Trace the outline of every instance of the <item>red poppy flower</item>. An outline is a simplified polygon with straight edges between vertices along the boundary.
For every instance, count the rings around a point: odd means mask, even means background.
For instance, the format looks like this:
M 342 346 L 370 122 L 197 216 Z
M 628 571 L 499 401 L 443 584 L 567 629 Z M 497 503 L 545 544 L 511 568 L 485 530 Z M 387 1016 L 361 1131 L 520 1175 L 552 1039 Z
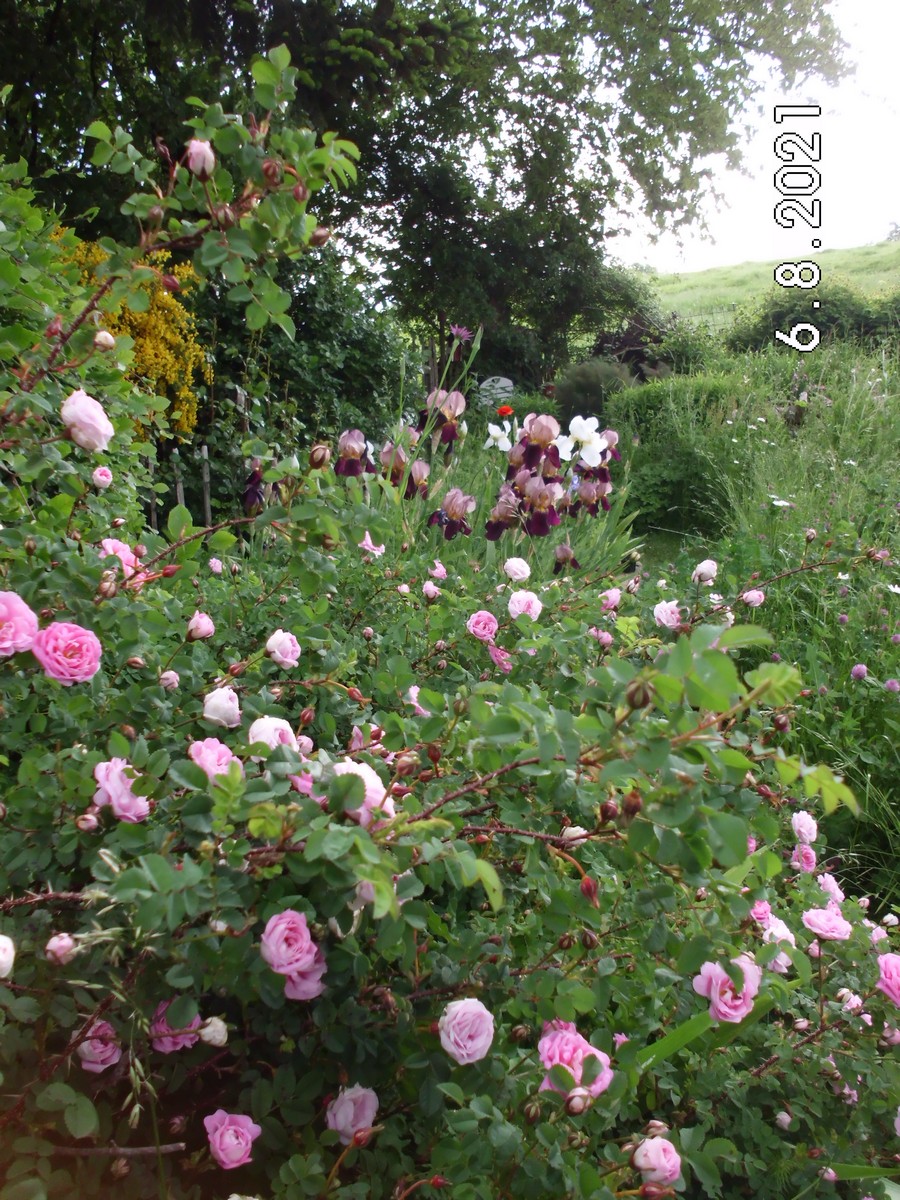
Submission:
M 501 417 L 507 417 L 513 415 L 514 409 L 512 406 L 505 404 L 497 408 L 497 415 Z

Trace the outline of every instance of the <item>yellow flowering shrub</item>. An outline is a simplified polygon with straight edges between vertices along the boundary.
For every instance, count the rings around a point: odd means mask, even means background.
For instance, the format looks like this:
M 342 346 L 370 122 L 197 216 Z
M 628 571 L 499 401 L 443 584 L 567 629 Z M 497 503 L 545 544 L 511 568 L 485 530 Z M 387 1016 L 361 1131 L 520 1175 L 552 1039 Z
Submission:
M 201 380 L 209 386 L 213 380 L 213 372 L 197 336 L 196 319 L 178 297 L 195 287 L 200 280 L 190 263 L 170 264 L 170 256 L 163 252 L 152 255 L 147 262 L 160 273 L 143 285 L 149 292 L 149 304 L 145 311 L 136 311 L 123 304 L 104 313 L 105 324 L 112 334 L 129 336 L 134 341 L 133 360 L 128 376 L 159 395 L 170 399 L 167 415 L 171 428 L 182 436 L 190 435 L 196 425 L 199 400 L 194 386 Z M 88 281 L 106 255 L 97 243 L 80 242 L 73 252 L 73 258 Z M 174 277 L 179 282 L 179 293 L 170 292 L 162 283 L 163 274 Z

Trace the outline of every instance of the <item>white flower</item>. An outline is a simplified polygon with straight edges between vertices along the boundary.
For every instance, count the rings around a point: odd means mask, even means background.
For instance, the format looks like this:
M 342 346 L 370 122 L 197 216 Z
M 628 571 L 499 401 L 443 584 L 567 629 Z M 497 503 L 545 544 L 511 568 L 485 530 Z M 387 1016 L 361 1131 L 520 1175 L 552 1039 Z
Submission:
M 661 590 L 666 590 L 668 586 L 666 579 L 659 579 L 656 584 L 657 588 Z
M 231 687 L 224 687 L 213 691 L 204 698 L 203 707 L 203 715 L 205 719 L 215 724 L 230 728 L 235 728 L 241 724 L 241 715 L 237 693 Z
M 576 415 L 570 420 L 569 435 L 557 436 L 556 443 L 561 458 L 568 461 L 578 452 L 577 456 L 589 466 L 598 466 L 602 462 L 604 453 L 608 448 L 608 442 L 598 431 L 598 419 L 594 417 L 585 418 Z
M 580 841 L 590 836 L 589 831 L 580 826 L 575 825 L 571 825 L 561 829 L 560 838 L 573 842 Z
M 488 424 L 489 435 L 484 445 L 484 449 L 495 448 L 506 453 L 511 449 L 512 445 L 509 435 L 511 427 L 509 421 L 504 421 L 502 425 Z
M 212 1046 L 219 1047 L 226 1045 L 228 1040 L 228 1028 L 224 1021 L 217 1017 L 209 1017 L 198 1028 L 199 1037 L 203 1042 Z
M 900 595 L 900 585 L 892 584 L 888 584 L 887 587 L 890 592 L 894 594 Z
M 691 577 L 692 582 L 707 584 L 711 585 L 717 574 L 718 568 L 717 563 L 710 558 L 699 563 L 694 570 Z
M 7 978 L 11 973 L 13 968 L 16 952 L 14 943 L 10 937 L 0 934 L 0 978 Z
M 776 507 L 793 507 L 790 501 L 779 499 L 774 499 L 772 503 Z
M 505 561 L 503 569 L 509 579 L 515 582 L 524 582 L 530 577 L 531 571 L 529 564 L 521 558 L 511 557 Z

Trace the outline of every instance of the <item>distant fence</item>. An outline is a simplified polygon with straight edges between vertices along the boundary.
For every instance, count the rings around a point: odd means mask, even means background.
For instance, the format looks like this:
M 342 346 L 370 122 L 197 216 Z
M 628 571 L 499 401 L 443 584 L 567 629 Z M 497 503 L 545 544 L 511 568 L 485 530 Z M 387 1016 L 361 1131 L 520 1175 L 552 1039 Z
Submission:
M 738 310 L 737 304 L 710 309 L 686 313 L 682 319 L 696 325 L 706 325 L 710 330 L 718 332 L 730 328 L 734 321 Z

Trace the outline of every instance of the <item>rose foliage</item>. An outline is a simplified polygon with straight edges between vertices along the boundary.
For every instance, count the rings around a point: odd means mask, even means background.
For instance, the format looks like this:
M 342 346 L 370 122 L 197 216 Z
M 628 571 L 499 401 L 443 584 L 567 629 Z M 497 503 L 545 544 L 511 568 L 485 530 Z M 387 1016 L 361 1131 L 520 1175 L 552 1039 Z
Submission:
M 781 751 L 778 718 L 801 686 L 795 669 L 775 661 L 750 670 L 742 655 L 770 641 L 739 596 L 716 597 L 685 579 L 665 623 L 620 565 L 630 542 L 615 492 L 624 477 L 612 432 L 583 434 L 584 460 L 550 417 L 530 417 L 505 460 L 455 436 L 460 402 L 425 405 L 422 429 L 400 431 L 381 472 L 358 447 L 359 470 L 337 474 L 320 446 L 311 467 L 280 472 L 278 504 L 207 530 L 176 506 L 161 533 L 144 526 L 147 401 L 125 382 L 129 345 L 92 348 L 104 297 L 80 291 L 16 167 L 5 167 L 0 198 L 2 332 L 0 563 L 0 1127 L 4 1200 L 106 1196 L 126 1174 L 136 1196 L 405 1197 L 414 1192 L 469 1198 L 626 1195 L 763 1196 L 802 1193 L 878 1194 L 895 1167 L 899 971 L 894 926 L 878 924 L 843 880 L 794 866 L 795 824 L 815 856 L 829 812 L 854 800 L 840 780 Z M 121 131 L 93 130 L 113 170 L 132 160 L 140 188 L 127 210 L 233 284 L 251 322 L 279 315 L 269 267 L 295 233 L 304 245 L 313 228 L 289 229 L 295 189 L 281 184 L 306 151 L 303 131 L 273 131 L 287 66 L 272 55 L 253 66 L 265 118 L 242 122 L 203 105 L 189 156 L 161 185 Z M 143 268 L 111 246 L 116 290 L 138 289 Z M 103 408 L 80 405 L 98 436 L 66 434 L 77 391 Z M 303 174 L 317 184 L 333 177 L 325 160 L 308 157 Z M 490 479 L 470 496 L 472 463 Z

